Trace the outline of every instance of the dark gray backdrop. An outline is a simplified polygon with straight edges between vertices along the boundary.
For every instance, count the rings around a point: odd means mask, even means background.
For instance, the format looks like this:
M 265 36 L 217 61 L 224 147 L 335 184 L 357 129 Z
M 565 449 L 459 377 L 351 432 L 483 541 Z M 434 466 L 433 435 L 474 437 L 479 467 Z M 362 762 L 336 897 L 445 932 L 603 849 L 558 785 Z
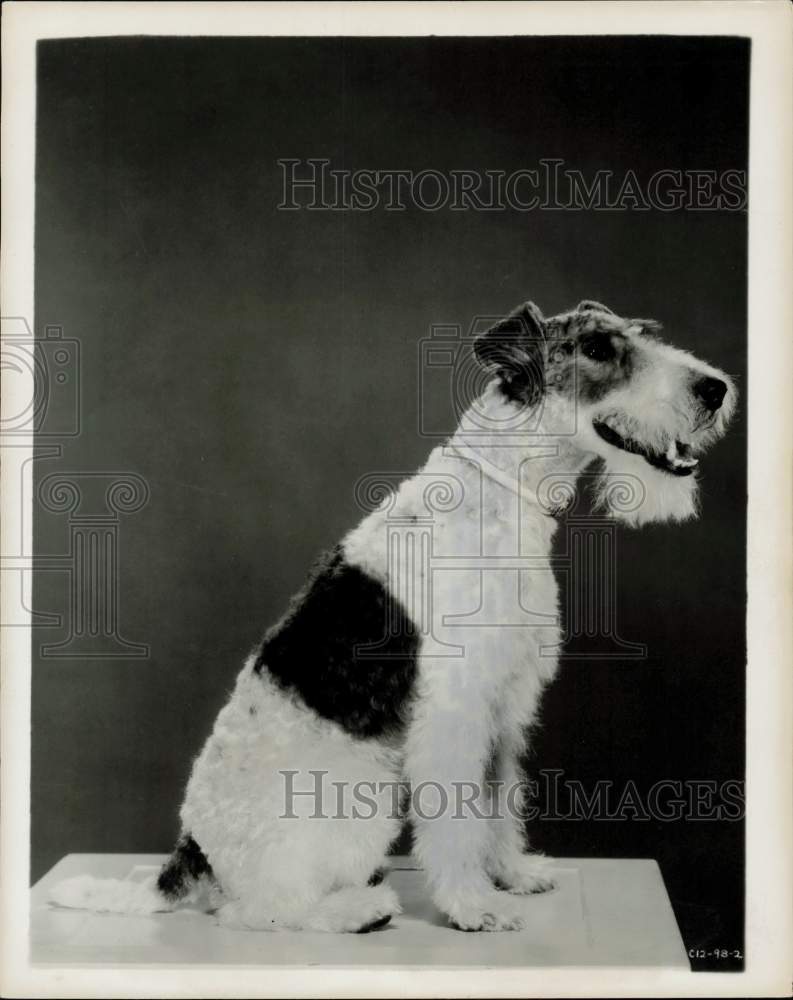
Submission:
M 81 342 L 82 426 L 59 460 L 38 462 L 38 480 L 51 471 L 133 471 L 144 477 L 152 493 L 147 506 L 120 524 L 120 621 L 126 638 L 151 645 L 148 660 L 44 659 L 38 645 L 60 637 L 52 628 L 34 633 L 32 878 L 70 851 L 166 851 L 177 832 L 179 798 L 192 761 L 248 650 L 301 582 L 313 558 L 359 519 L 352 486 L 368 470 L 415 468 L 432 445 L 417 432 L 417 343 L 433 323 L 468 323 L 475 314 L 500 314 L 530 296 L 549 314 L 593 296 L 625 314 L 658 317 L 674 340 L 737 375 L 743 403 L 734 428 L 705 462 L 699 523 L 620 532 L 618 602 L 622 635 L 648 645 L 642 662 L 567 662 L 547 701 L 532 766 L 557 768 L 590 787 L 599 779 L 646 788 L 659 779 L 742 780 L 744 755 L 746 215 L 735 212 L 278 212 L 282 181 L 276 158 L 328 157 L 335 168 L 517 170 L 554 156 L 591 177 L 596 170 L 746 169 L 749 44 L 737 39 L 127 39 L 40 42 L 37 136 L 36 331 L 55 323 Z M 744 832 L 737 822 L 547 822 L 538 824 L 533 840 L 550 853 L 658 857 L 689 948 L 741 948 Z M 35 608 L 65 611 L 67 590 L 62 573 L 40 572 L 35 579 Z M 35 528 L 38 554 L 64 548 L 65 519 L 39 510 Z

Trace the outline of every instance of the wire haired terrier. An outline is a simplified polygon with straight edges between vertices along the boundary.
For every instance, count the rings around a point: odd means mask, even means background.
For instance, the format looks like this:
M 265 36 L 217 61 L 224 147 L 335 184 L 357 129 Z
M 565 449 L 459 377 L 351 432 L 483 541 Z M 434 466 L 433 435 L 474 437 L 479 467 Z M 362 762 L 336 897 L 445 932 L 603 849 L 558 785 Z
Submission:
M 62 905 L 136 914 L 171 909 L 189 900 L 216 911 L 220 923 L 233 927 L 354 932 L 381 926 L 401 909 L 394 891 L 376 877 L 402 824 L 393 789 L 409 782 L 415 854 L 425 870 L 435 904 L 458 929 L 494 931 L 520 929 L 531 902 L 521 897 L 553 886 L 547 860 L 529 852 L 519 811 L 503 797 L 522 782 L 520 759 L 544 689 L 555 675 L 558 660 L 546 650 L 559 645 L 558 595 L 549 557 L 555 528 L 553 482 L 573 481 L 597 459 L 596 501 L 614 517 L 633 525 L 696 516 L 698 455 L 724 432 L 737 398 L 728 375 L 661 341 L 654 321 L 622 318 L 595 301 L 583 301 L 574 309 L 546 319 L 530 301 L 475 339 L 474 354 L 486 383 L 448 442 L 432 451 L 424 468 L 395 488 L 320 562 L 308 583 L 246 663 L 192 770 L 181 811 L 182 837 L 156 880 L 141 884 L 79 877 L 55 886 L 51 899 Z M 428 497 L 440 485 L 446 493 L 432 507 L 431 560 L 424 544 L 394 544 L 394 521 L 419 527 L 427 521 Z M 437 806 L 460 782 L 470 786 L 485 818 L 457 817 Z M 338 818 L 317 811 L 317 797 L 303 794 L 317 774 Z M 636 502 L 624 504 L 612 485 L 632 482 Z M 302 788 L 285 811 L 285 776 Z M 530 606 L 534 617 L 529 625 L 514 610 Z M 352 790 L 367 787 L 366 811 Z

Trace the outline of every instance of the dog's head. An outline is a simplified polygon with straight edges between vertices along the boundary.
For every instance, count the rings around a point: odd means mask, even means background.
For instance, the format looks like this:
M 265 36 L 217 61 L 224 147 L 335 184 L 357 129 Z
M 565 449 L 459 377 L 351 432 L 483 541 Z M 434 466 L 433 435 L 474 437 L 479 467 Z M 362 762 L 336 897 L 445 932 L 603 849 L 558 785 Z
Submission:
M 599 486 L 599 500 L 608 505 L 610 476 L 629 474 L 642 483 L 642 502 L 629 512 L 613 508 L 613 513 L 634 524 L 663 520 L 683 520 L 696 514 L 698 460 L 703 451 L 724 433 L 736 402 L 736 391 L 730 378 L 723 372 L 660 340 L 660 325 L 652 320 L 622 318 L 600 303 L 585 300 L 572 310 L 546 319 L 534 303 L 525 303 L 478 338 L 474 345 L 478 361 L 495 377 L 498 391 L 515 411 L 537 412 L 542 407 L 538 432 L 545 436 L 559 435 L 560 442 L 605 463 Z

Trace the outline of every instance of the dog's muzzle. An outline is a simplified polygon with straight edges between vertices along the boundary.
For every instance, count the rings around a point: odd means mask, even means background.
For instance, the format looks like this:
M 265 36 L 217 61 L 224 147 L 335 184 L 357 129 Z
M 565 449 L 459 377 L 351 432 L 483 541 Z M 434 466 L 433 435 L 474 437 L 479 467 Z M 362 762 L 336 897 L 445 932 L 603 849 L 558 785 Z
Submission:
M 607 422 L 595 421 L 593 426 L 597 434 L 605 441 L 612 446 L 641 457 L 651 465 L 673 475 L 680 476 L 691 476 L 699 461 L 692 455 L 691 448 L 687 443 L 676 440 L 671 443 L 665 452 L 655 451 L 630 438 L 625 437 Z

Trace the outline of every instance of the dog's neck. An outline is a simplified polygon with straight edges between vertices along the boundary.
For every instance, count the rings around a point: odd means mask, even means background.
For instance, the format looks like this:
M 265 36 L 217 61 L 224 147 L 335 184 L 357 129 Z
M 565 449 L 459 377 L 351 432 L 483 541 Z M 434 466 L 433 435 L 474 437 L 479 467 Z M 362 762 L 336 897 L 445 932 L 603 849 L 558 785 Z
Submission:
M 595 456 L 575 446 L 570 435 L 551 431 L 552 427 L 558 426 L 558 414 L 550 407 L 542 413 L 515 415 L 515 409 L 493 383 L 463 416 L 457 430 L 444 447 L 443 454 L 448 457 L 466 460 L 492 483 L 538 509 L 540 513 L 551 517 L 559 512 L 560 503 L 554 502 L 552 484 L 563 482 L 569 485 L 571 494 L 576 478 L 591 462 Z

